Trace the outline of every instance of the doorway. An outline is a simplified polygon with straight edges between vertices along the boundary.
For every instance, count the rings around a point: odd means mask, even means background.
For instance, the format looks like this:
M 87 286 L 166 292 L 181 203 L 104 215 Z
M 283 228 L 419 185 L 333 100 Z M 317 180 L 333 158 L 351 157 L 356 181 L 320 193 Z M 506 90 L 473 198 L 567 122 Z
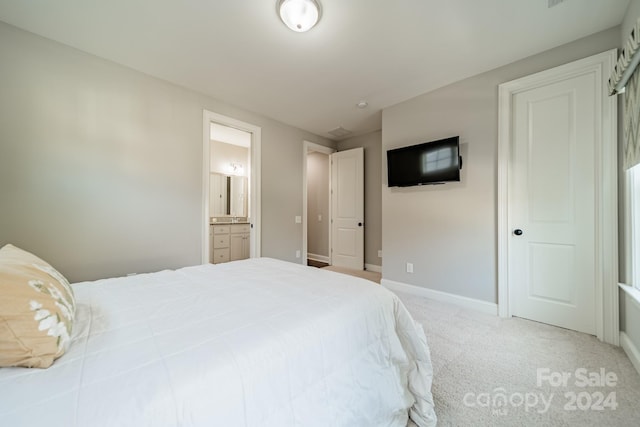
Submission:
M 202 228 L 202 264 L 209 263 L 212 255 L 211 240 L 212 219 L 233 223 L 247 221 L 248 234 L 247 239 L 250 247 L 246 251 L 249 257 L 259 257 L 261 253 L 260 212 L 261 201 L 260 166 L 261 128 L 239 120 L 204 110 L 203 115 L 203 191 L 202 195 L 203 205 Z M 225 151 L 225 156 L 216 156 L 215 150 Z M 215 199 L 211 194 L 211 190 L 217 190 Z
M 614 344 L 618 342 L 616 230 L 616 102 L 606 92 L 606 82 L 615 59 L 615 51 L 610 51 L 500 85 L 499 92 L 500 99 L 498 198 L 499 213 L 498 218 L 498 300 L 500 316 L 517 316 L 595 335 L 602 340 Z
M 304 141 L 303 152 L 303 244 L 302 261 L 303 265 L 320 262 L 357 271 L 364 270 L 364 148 L 357 148 L 338 152 L 331 148 Z M 322 246 L 315 243 L 311 246 L 308 240 L 321 233 L 325 236 L 325 240 L 329 244 L 325 245 L 326 255 L 317 253 Z M 328 166 L 329 170 L 324 169 L 320 184 L 317 176 L 310 176 L 316 163 Z M 315 182 L 316 186 L 324 189 L 323 193 L 328 196 L 328 201 L 319 201 L 317 189 L 309 188 L 309 182 Z M 317 205 L 323 206 L 322 210 L 328 214 L 318 213 Z M 310 193 L 314 199 L 308 198 Z M 315 251 L 309 251 L 310 246 Z
M 331 265 L 331 234 L 330 230 L 331 212 L 331 198 L 330 157 L 336 150 L 332 148 L 313 143 L 305 140 L 303 146 L 303 208 L 302 223 L 303 235 L 302 264 L 315 263 L 314 265 Z

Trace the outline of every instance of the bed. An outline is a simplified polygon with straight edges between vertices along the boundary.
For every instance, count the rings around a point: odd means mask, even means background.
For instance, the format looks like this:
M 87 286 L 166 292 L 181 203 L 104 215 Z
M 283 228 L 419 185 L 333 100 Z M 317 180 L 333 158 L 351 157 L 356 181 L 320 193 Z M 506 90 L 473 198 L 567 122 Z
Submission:
M 245 426 L 250 427 L 407 426 L 408 416 L 420 427 L 436 425 L 431 392 L 432 369 L 425 335 L 395 295 L 373 282 L 337 273 L 266 258 L 260 258 L 215 265 L 203 265 L 140 275 L 72 284 L 76 302 L 76 316 L 68 351 L 47 369 L 11 367 L 0 369 L 0 426 Z

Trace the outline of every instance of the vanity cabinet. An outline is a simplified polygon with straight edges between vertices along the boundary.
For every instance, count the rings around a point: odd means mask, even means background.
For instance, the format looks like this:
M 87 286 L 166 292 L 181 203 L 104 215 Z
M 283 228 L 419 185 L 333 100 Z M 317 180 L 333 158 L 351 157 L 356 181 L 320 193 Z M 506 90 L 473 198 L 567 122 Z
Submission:
M 214 264 L 226 262 L 230 261 L 230 250 L 229 246 L 230 232 L 230 225 L 211 225 L 211 262 Z
M 213 224 L 210 226 L 211 256 L 211 263 L 216 264 L 236 260 L 249 258 L 250 254 L 250 224 Z
M 250 252 L 250 224 L 232 224 L 230 232 L 230 260 L 240 260 L 249 258 Z

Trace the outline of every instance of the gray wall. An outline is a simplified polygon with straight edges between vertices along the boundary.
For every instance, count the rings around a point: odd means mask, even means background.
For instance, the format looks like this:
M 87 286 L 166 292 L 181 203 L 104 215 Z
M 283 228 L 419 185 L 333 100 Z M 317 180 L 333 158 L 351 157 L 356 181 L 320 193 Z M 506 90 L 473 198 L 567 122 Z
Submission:
M 226 175 L 231 174 L 230 167 L 231 163 L 241 164 L 243 167 L 243 171 L 242 176 L 250 176 L 249 163 L 249 148 L 213 140 L 210 140 L 210 171 Z
M 621 26 L 621 31 L 620 46 L 622 47 L 627 41 L 631 32 L 637 21 L 640 16 L 640 0 L 631 0 Z
M 307 249 L 308 253 L 322 256 L 329 257 L 329 244 L 330 224 L 329 199 L 330 166 L 329 157 L 326 153 L 312 152 L 307 154 Z M 318 219 L 321 214 L 321 220 Z
M 626 259 L 627 255 L 626 246 L 627 240 L 630 234 L 626 229 L 626 215 L 628 208 L 625 203 L 626 182 L 624 178 L 625 174 L 623 167 L 622 156 L 624 144 L 623 134 L 621 125 L 619 125 L 619 168 L 620 172 L 619 183 L 619 238 L 620 282 L 630 284 L 631 277 L 627 277 L 627 271 Z M 625 332 L 637 349 L 640 349 L 640 304 L 625 292 L 621 289 L 619 293 L 620 315 L 620 330 Z M 632 0 L 626 14 L 621 26 L 620 41 L 620 46 L 624 46 L 636 21 L 640 15 L 640 0 Z M 624 103 L 619 102 L 619 118 L 622 119 L 624 108 Z M 624 98 L 620 95 L 620 101 Z
M 382 204 L 381 193 L 382 171 L 381 167 L 382 147 L 382 131 L 377 131 L 337 142 L 337 148 L 339 152 L 353 148 L 364 147 L 364 171 L 365 179 L 364 183 L 365 199 L 365 229 L 364 233 L 365 247 L 365 264 L 380 266 L 383 260 L 378 256 L 378 250 L 382 249 Z
M 76 281 L 199 264 L 201 260 L 202 154 L 203 108 L 262 127 L 262 254 L 295 262 L 295 250 L 301 249 L 302 227 L 293 220 L 302 207 L 302 140 L 333 146 L 333 142 L 71 48 L 0 23 L 0 201 L 0 245 L 11 243 L 33 252 L 51 263 L 72 281 Z
M 464 162 L 461 183 L 432 186 L 388 189 L 384 176 L 382 188 L 382 204 L 383 278 L 490 302 L 497 303 L 497 156 L 498 88 L 499 84 L 619 46 L 620 28 L 616 27 L 417 97 L 383 110 L 382 150 L 456 135 L 460 135 Z M 405 273 L 405 262 L 414 263 L 414 274 Z M 382 156 L 383 170 L 386 170 L 386 157 Z

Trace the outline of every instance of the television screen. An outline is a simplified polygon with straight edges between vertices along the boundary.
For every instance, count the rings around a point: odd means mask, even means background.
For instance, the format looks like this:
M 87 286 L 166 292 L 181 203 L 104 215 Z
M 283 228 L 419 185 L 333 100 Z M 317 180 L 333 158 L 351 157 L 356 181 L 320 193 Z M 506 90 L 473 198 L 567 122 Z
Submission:
M 389 150 L 387 151 L 388 187 L 399 187 L 429 184 L 438 184 L 453 181 L 460 181 L 461 158 L 459 154 L 459 137 L 458 136 L 435 141 Z

